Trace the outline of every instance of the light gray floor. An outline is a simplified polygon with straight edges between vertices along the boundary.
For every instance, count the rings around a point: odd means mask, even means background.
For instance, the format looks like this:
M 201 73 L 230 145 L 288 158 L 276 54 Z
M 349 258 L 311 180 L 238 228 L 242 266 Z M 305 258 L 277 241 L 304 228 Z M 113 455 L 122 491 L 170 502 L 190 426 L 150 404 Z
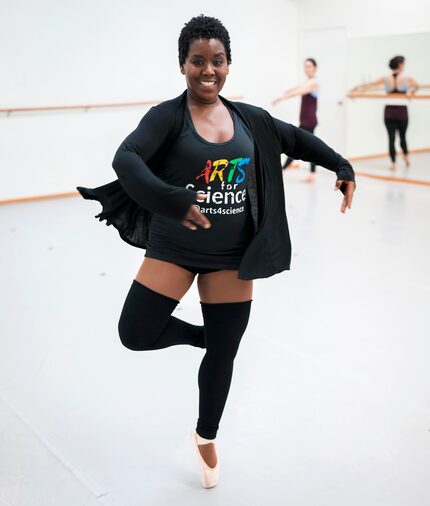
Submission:
M 130 352 L 121 346 L 116 333 L 117 318 L 127 291 L 144 253 L 122 242 L 116 232 L 93 218 L 99 210 L 98 204 L 75 198 L 0 207 L 1 260 L 0 379 L 0 506 L 44 505 L 189 506 L 213 505 L 234 506 L 427 506 L 429 502 L 430 434 L 429 303 L 430 285 L 429 188 L 360 178 L 352 212 L 340 214 L 340 194 L 333 192 L 334 176 L 320 168 L 315 186 L 301 182 L 307 171 L 300 169 L 285 173 L 288 212 L 294 249 L 292 270 L 255 283 L 253 312 L 236 361 L 232 388 L 220 430 L 218 448 L 223 473 L 218 488 L 202 490 L 189 434 L 197 415 L 197 370 L 204 351 L 183 347 L 148 353 Z M 201 322 L 197 291 L 193 285 L 175 314 L 195 323 Z
M 397 155 L 396 162 L 396 170 L 392 172 L 389 168 L 391 163 L 389 157 L 379 158 L 367 160 L 363 160 L 355 162 L 354 166 L 356 170 L 362 172 L 380 176 L 384 176 L 422 181 L 429 183 L 430 181 L 430 153 L 419 153 L 410 155 L 410 166 L 407 168 L 401 155 Z

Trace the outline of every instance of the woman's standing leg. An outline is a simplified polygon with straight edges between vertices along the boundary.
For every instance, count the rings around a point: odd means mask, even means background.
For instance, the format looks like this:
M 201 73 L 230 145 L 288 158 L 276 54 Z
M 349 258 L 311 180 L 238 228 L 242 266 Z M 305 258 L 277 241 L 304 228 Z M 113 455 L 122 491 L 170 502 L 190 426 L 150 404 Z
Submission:
M 407 166 L 409 166 L 408 150 L 407 146 L 406 137 L 406 133 L 408 125 L 408 119 L 407 119 L 403 121 L 399 121 L 399 123 L 398 127 L 400 139 L 400 143 L 403 153 L 403 157 Z
M 392 163 L 390 169 L 393 170 L 395 169 L 396 154 L 395 149 L 395 133 L 397 125 L 396 121 L 388 119 L 384 119 L 384 122 L 388 133 L 389 145 L 389 152 Z
M 294 161 L 294 159 L 290 157 L 287 157 L 287 158 L 282 167 L 283 169 L 287 169 L 290 164 Z
M 290 157 L 288 157 L 282 167 L 283 169 L 287 169 L 290 164 L 294 161 L 294 159 Z M 299 125 L 299 129 L 300 128 L 309 132 L 313 134 L 315 127 L 310 127 L 303 125 Z M 311 173 L 315 173 L 316 169 L 316 168 L 315 164 L 311 163 L 310 166 Z
M 310 163 L 310 177 L 306 180 L 309 182 L 314 182 L 315 180 L 316 170 L 316 166 L 314 163 Z M 315 126 L 305 126 L 303 125 L 299 127 L 312 134 L 313 134 L 315 129 Z
M 233 365 L 241 339 L 247 327 L 251 308 L 253 280 L 242 280 L 237 277 L 238 271 L 224 270 L 198 276 L 198 285 L 204 322 L 206 353 L 201 363 L 198 376 L 199 392 L 199 416 L 196 430 L 198 435 L 206 439 L 215 439 L 230 388 L 233 371 Z M 214 467 L 217 461 L 214 445 L 210 443 L 199 446 L 200 453 L 210 467 Z

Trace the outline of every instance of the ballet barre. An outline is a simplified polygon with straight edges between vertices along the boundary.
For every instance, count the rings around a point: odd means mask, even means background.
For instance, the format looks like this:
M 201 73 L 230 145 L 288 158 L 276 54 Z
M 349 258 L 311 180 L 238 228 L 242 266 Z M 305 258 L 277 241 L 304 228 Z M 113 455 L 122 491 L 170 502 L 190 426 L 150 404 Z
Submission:
M 90 104 L 68 105 L 42 106 L 36 107 L 24 107 L 4 108 L 0 108 L 0 113 L 6 114 L 8 116 L 14 113 L 22 113 L 45 112 L 59 111 L 82 110 L 86 112 L 92 109 L 107 109 L 118 108 L 137 107 L 155 105 L 161 103 L 163 100 L 148 100 L 146 101 L 114 103 Z M 242 100 L 244 96 L 227 96 L 228 100 Z
M 405 100 L 428 99 L 430 98 L 430 94 L 422 94 L 416 93 L 412 94 L 398 93 L 375 93 L 353 92 L 349 92 L 346 97 L 354 99 L 357 98 L 384 99 Z

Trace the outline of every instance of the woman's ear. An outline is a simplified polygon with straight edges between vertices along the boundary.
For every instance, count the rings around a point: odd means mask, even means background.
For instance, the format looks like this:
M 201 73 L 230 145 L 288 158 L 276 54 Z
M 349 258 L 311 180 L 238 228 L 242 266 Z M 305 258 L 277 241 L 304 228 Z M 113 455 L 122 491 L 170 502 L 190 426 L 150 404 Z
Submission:
M 180 65 L 180 70 L 182 74 L 185 74 L 184 68 L 181 66 Z

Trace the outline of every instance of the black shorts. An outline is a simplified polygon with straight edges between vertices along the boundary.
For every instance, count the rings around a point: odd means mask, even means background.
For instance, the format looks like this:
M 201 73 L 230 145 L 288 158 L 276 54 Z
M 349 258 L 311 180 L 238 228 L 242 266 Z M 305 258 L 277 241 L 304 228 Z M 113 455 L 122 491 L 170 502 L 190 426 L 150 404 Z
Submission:
M 177 265 L 184 269 L 185 269 L 194 274 L 205 274 L 222 270 L 223 269 L 213 269 L 198 267 L 189 266 L 180 264 L 175 264 Z

